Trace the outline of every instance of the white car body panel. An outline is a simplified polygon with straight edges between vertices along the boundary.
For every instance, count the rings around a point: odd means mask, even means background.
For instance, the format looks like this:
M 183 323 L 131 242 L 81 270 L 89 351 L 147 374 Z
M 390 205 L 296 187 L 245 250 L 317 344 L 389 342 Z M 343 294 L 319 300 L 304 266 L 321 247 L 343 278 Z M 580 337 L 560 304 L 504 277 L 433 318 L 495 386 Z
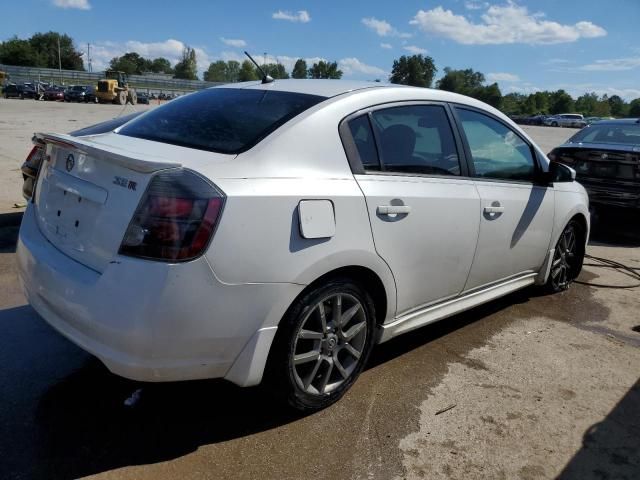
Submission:
M 482 203 L 481 209 L 480 230 L 475 256 L 465 291 L 472 290 L 518 274 L 536 272 L 540 269 L 547 253 L 554 218 L 554 192 L 552 188 L 536 186 L 523 183 L 507 183 L 488 181 L 477 181 L 476 184 Z M 485 210 L 494 204 L 500 205 L 504 212 L 492 213 Z
M 473 181 L 451 177 L 430 177 L 372 174 L 355 176 L 366 198 L 376 251 L 386 262 L 394 274 L 397 291 L 397 315 L 443 299 L 456 296 L 463 290 L 473 259 L 478 234 L 480 199 Z M 380 214 L 380 206 L 393 206 L 406 205 L 411 209 L 409 214 Z
M 259 384 L 279 323 L 289 307 L 308 285 L 338 269 L 355 268 L 372 273 L 382 287 L 379 342 L 546 278 L 548 256 L 568 220 L 581 214 L 588 230 L 588 204 L 585 190 L 576 182 L 551 185 L 532 222 L 520 234 L 511 254 L 498 249 L 510 244 L 529 195 L 525 188 L 513 195 L 472 179 L 427 177 L 377 178 L 371 175 L 357 179 L 352 172 L 337 128 L 341 120 L 356 112 L 383 103 L 424 100 L 465 104 L 492 113 L 534 145 L 545 172 L 549 167 L 545 156 L 521 129 L 500 112 L 476 100 L 439 90 L 330 81 L 292 80 L 263 85 L 258 82 L 239 84 L 238 88 L 291 91 L 333 96 L 295 117 L 243 154 L 226 155 L 129 137 L 114 132 L 83 137 L 45 136 L 52 159 L 42 170 L 36 186 L 36 196 L 25 212 L 17 249 L 19 270 L 28 300 L 48 323 L 81 347 L 99 357 L 114 373 L 139 380 L 154 381 L 223 377 L 242 386 Z M 118 245 L 154 171 L 176 168 L 190 169 L 214 183 L 226 196 L 223 213 L 208 249 L 200 258 L 182 263 L 164 263 L 120 255 Z M 301 201 L 331 202 L 334 210 L 335 233 L 323 238 L 305 238 L 300 234 L 299 205 Z M 398 222 L 382 222 L 375 210 L 396 198 L 411 199 L 411 213 Z M 483 223 L 481 207 L 495 198 L 505 202 L 506 214 L 503 222 Z M 63 212 L 73 216 L 67 225 L 57 221 L 61 196 L 73 199 L 82 196 L 95 204 L 89 211 L 69 203 Z M 85 229 L 74 235 L 59 235 L 61 225 L 71 230 L 77 219 Z M 137 183 L 136 191 L 113 184 L 115 175 Z M 77 168 L 65 171 L 65 162 L 69 153 L 77 155 Z M 494 259 L 508 259 L 500 267 Z

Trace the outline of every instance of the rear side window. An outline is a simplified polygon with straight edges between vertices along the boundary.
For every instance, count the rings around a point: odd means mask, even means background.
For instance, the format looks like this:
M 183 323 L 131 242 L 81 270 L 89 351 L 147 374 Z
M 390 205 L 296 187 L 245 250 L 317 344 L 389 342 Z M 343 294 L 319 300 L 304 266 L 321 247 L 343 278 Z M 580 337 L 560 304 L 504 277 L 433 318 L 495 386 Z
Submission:
M 374 135 L 367 115 L 363 115 L 349 122 L 349 128 L 361 161 L 362 165 L 365 170 L 370 170 L 379 171 L 380 167 Z
M 381 159 L 384 170 L 391 172 L 436 175 L 460 175 L 460 164 L 453 134 L 445 109 L 439 105 L 414 105 L 410 106 L 393 107 L 374 111 L 371 115 L 371 120 L 377 135 L 380 148 Z
M 288 92 L 249 89 L 215 88 L 205 90 L 179 98 L 151 111 L 121 128 L 118 133 L 123 135 L 203 150 L 229 154 L 240 153 L 249 149 L 284 123 L 327 98 L 326 97 Z

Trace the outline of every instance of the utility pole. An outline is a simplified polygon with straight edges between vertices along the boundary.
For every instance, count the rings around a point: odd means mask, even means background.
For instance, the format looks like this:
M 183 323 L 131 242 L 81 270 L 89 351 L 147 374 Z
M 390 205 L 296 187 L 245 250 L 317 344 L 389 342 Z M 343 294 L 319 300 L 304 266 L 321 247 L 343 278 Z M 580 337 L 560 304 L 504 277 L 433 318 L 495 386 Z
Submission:
M 264 58 L 263 65 L 266 65 L 267 53 L 268 52 L 264 52 Z
M 61 86 L 63 82 L 62 80 L 61 61 L 61 55 L 60 38 L 59 33 L 57 37 L 58 52 L 59 70 L 60 80 Z
M 91 58 L 90 55 L 90 43 L 87 43 L 87 53 L 88 71 L 91 72 L 92 72 Z

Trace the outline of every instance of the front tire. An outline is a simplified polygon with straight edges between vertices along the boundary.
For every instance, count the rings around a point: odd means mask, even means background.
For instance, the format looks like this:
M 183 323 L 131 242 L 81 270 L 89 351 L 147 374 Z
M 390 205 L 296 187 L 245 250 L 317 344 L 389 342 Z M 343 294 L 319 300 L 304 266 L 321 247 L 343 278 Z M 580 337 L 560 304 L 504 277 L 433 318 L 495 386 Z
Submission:
M 580 273 L 584 258 L 584 234 L 582 226 L 575 220 L 571 220 L 562 233 L 556 245 L 549 275 L 545 287 L 549 293 L 556 293 L 567 290 Z
M 268 364 L 267 379 L 273 386 L 276 394 L 284 397 L 291 406 L 302 411 L 310 411 L 322 409 L 338 401 L 354 383 L 365 366 L 373 346 L 375 329 L 375 307 L 369 294 L 359 285 L 347 278 L 336 278 L 308 292 L 296 300 L 283 319 L 279 328 Z

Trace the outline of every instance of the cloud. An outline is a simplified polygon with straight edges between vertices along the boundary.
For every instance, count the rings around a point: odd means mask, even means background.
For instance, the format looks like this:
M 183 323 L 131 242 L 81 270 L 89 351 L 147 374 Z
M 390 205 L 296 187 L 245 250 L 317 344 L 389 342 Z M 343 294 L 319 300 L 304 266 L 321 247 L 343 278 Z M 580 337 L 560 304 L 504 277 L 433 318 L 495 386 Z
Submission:
M 110 60 L 116 56 L 120 56 L 128 52 L 135 52 L 139 54 L 143 57 L 152 59 L 159 57 L 163 57 L 168 59 L 172 65 L 181 60 L 183 50 L 187 45 L 181 41 L 174 39 L 170 39 L 160 42 L 142 42 L 134 40 L 123 42 L 111 42 L 109 41 L 92 43 L 91 54 L 93 71 L 101 71 L 108 67 Z M 195 51 L 198 67 L 198 71 L 201 72 L 207 69 L 212 58 L 207 51 L 199 47 L 193 47 Z
M 237 48 L 242 48 L 247 46 L 247 42 L 245 40 L 239 39 L 227 39 L 223 37 L 220 37 L 221 42 L 222 42 L 226 45 Z
M 466 1 L 464 5 L 466 9 L 471 10 L 479 10 L 485 8 L 486 8 L 490 5 L 488 3 L 484 2 L 470 1 Z
M 408 45 L 403 47 L 403 49 L 413 54 L 423 54 L 423 55 L 428 53 L 428 50 L 419 47 L 414 45 Z
M 456 15 L 450 10 L 446 10 L 441 6 L 428 10 L 419 10 L 410 23 L 417 26 L 426 33 L 450 39 L 465 45 L 507 44 L 519 43 L 530 44 L 552 44 L 574 42 L 581 38 L 595 38 L 607 35 L 606 29 L 587 21 L 581 21 L 573 25 L 566 25 L 544 19 L 545 15 L 541 13 L 530 13 L 526 7 L 509 1 L 504 5 L 492 5 L 481 16 L 481 22 L 475 23 L 463 15 Z
M 309 14 L 306 10 L 301 10 L 296 13 L 289 11 L 284 11 L 280 10 L 272 14 L 273 19 L 290 21 L 293 22 L 307 23 L 311 21 L 311 18 Z
M 380 47 L 384 49 L 391 49 L 393 48 L 391 44 L 387 43 L 380 43 Z
M 91 9 L 91 5 L 89 4 L 88 0 L 53 0 L 53 5 L 60 8 L 69 9 L 74 9 L 87 10 Z
M 361 22 L 363 24 L 368 28 L 374 31 L 378 36 L 385 37 L 390 36 L 388 37 L 410 38 L 412 35 L 408 33 L 399 32 L 398 30 L 393 27 L 390 23 L 385 20 L 380 20 L 373 17 L 363 18 L 362 17 Z
M 595 60 L 593 63 L 581 66 L 579 69 L 585 71 L 625 71 L 634 69 L 640 67 L 640 57 L 628 57 L 626 58 Z
M 507 73 L 501 72 L 503 73 L 497 72 L 499 73 L 487 73 L 486 78 L 489 83 L 500 82 L 520 82 L 520 77 L 514 74 Z
M 381 68 L 366 64 L 354 57 L 339 59 L 338 65 L 340 70 L 342 70 L 345 76 L 351 76 L 355 74 L 361 74 L 373 76 L 386 76 L 387 72 Z

